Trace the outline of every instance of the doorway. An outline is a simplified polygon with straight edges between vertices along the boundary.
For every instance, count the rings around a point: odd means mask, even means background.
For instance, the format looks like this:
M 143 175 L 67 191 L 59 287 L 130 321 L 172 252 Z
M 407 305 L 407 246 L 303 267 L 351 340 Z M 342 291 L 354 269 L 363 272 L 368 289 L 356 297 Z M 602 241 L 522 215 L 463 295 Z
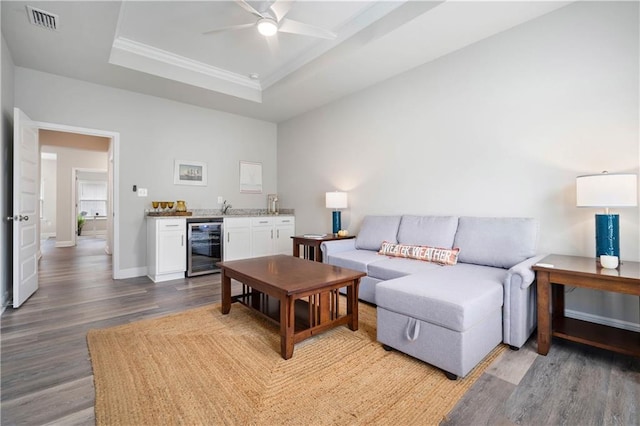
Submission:
M 60 205 L 56 206 L 56 247 L 75 247 L 80 241 L 78 235 L 78 204 L 83 202 L 87 216 L 91 207 L 92 218 L 85 217 L 85 224 L 89 221 L 89 227 L 84 231 L 89 231 L 105 240 L 104 253 L 111 256 L 112 278 L 119 279 L 119 253 L 118 246 L 119 218 L 116 214 L 119 203 L 118 178 L 119 162 L 119 133 L 50 123 L 37 122 L 40 136 L 40 149 L 47 152 L 57 151 L 57 161 L 63 163 L 58 165 L 57 170 L 63 170 L 63 175 L 55 177 L 58 185 L 66 190 L 66 197 L 57 196 Z M 76 179 L 92 180 L 91 173 L 98 171 L 102 173 L 101 178 L 106 184 L 106 201 L 103 194 L 96 199 L 88 199 L 82 200 L 78 197 Z M 83 162 L 83 154 L 94 161 Z M 88 194 L 86 198 L 96 197 Z

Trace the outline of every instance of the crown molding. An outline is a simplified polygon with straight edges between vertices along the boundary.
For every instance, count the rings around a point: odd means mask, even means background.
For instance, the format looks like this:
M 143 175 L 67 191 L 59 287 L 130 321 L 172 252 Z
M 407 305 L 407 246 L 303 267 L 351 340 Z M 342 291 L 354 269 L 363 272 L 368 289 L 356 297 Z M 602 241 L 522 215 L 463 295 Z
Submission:
M 262 88 L 259 82 L 248 77 L 219 68 L 132 40 L 122 37 L 116 37 L 112 45 L 109 63 L 184 83 L 258 103 L 262 103 Z

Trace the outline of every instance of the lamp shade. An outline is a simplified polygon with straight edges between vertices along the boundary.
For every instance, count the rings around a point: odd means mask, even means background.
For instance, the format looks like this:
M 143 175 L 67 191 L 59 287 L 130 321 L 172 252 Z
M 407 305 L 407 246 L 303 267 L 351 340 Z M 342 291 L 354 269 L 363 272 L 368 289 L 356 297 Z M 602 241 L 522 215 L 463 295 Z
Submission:
M 632 207 L 637 206 L 637 175 L 633 174 L 611 174 L 605 172 L 598 174 L 579 176 L 576 179 L 576 207 Z
M 337 209 L 342 209 L 347 208 L 347 192 L 340 192 L 337 191 L 333 192 L 326 192 L 326 208 Z

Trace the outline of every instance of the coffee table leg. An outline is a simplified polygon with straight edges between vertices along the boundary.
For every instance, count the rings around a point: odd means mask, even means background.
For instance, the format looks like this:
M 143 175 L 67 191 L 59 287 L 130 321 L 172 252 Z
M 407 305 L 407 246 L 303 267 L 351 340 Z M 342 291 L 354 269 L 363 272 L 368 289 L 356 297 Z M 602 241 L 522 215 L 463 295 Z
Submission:
M 222 304 L 221 309 L 223 314 L 227 314 L 230 312 L 231 302 L 231 279 L 225 273 L 224 267 L 221 272 L 222 296 Z
M 288 359 L 292 357 L 294 348 L 295 314 L 294 307 L 295 300 L 292 298 L 288 298 L 280 301 L 280 323 L 281 345 L 281 355 L 284 359 Z
M 348 325 L 350 329 L 354 331 L 358 330 L 358 294 L 359 278 L 350 283 L 347 287 L 347 315 L 350 315 L 351 317 L 350 323 Z

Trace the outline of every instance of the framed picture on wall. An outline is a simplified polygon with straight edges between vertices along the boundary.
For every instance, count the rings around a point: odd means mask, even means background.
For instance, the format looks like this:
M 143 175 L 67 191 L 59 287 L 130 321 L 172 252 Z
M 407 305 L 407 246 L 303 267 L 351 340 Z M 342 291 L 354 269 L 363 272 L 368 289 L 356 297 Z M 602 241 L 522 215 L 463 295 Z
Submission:
M 179 185 L 184 185 L 207 186 L 207 164 L 202 162 L 182 160 L 174 160 L 174 184 Z
M 244 161 L 240 161 L 240 193 L 251 193 L 258 194 L 262 193 L 262 163 Z

